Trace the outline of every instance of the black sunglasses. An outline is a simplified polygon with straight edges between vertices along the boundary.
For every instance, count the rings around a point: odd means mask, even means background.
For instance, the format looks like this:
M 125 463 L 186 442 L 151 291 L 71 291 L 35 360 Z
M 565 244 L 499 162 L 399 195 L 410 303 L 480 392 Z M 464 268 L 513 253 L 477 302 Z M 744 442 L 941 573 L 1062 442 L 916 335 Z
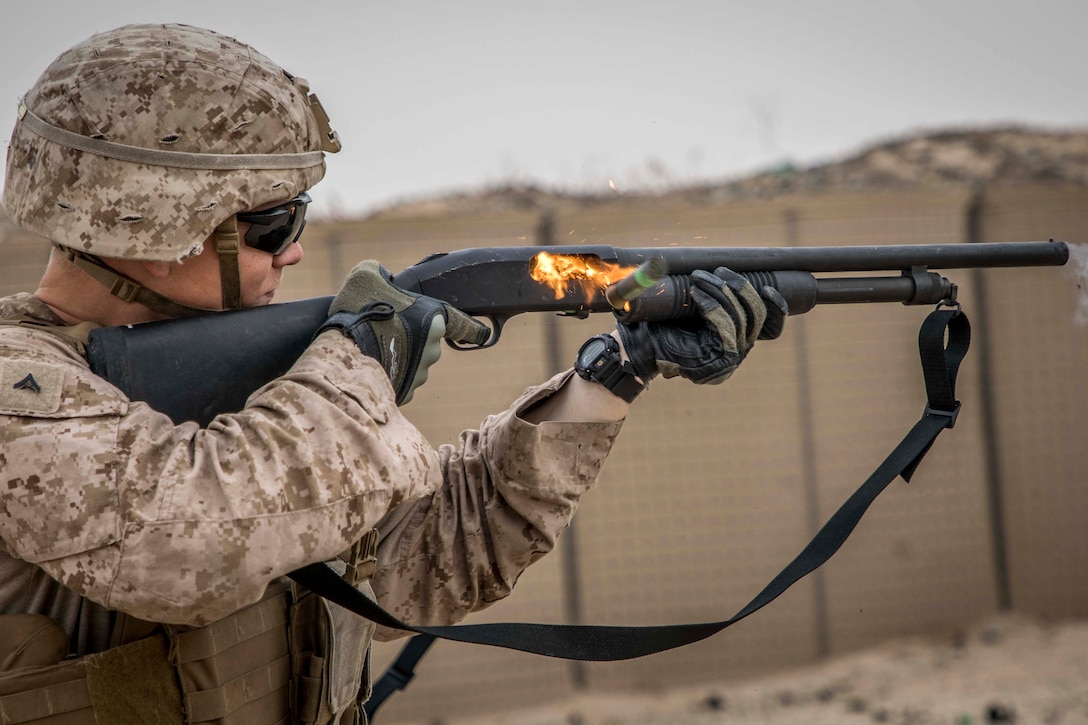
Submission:
M 264 210 L 241 212 L 236 215 L 237 221 L 252 225 L 246 232 L 244 240 L 246 245 L 275 255 L 280 254 L 298 240 L 305 225 L 306 206 L 311 202 L 311 197 L 305 192 L 282 204 Z

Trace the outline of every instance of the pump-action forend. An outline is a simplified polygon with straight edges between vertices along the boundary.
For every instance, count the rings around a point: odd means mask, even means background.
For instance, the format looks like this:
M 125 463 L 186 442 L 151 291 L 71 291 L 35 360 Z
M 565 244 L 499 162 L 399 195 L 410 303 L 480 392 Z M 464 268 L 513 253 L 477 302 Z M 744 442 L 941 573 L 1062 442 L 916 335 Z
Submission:
M 691 313 L 688 276 L 698 268 L 712 272 L 722 265 L 747 276 L 757 287 L 774 286 L 788 302 L 791 315 L 805 313 L 818 304 L 885 302 L 931 305 L 956 302 L 956 284 L 931 270 L 1065 265 L 1070 255 L 1065 242 L 1041 242 L 786 248 L 718 248 L 696 247 L 624 248 L 600 245 L 474 248 L 432 255 L 392 277 L 397 287 L 446 301 L 465 312 L 491 321 L 492 335 L 480 348 L 496 344 L 505 323 L 518 313 L 549 312 L 582 316 L 611 311 L 623 322 L 682 318 Z M 240 410 L 251 391 L 285 372 L 309 344 L 316 329 L 326 320 L 331 296 L 183 319 L 92 330 L 87 353 L 93 371 L 121 388 L 133 400 L 143 400 L 175 419 L 206 423 L 219 412 Z M 573 269 L 583 269 L 564 277 L 561 271 L 539 282 L 541 253 L 574 262 Z M 650 260 L 652 279 L 616 284 Z M 883 276 L 855 276 L 856 272 L 892 272 Z M 821 276 L 835 273 L 852 273 L 848 276 Z

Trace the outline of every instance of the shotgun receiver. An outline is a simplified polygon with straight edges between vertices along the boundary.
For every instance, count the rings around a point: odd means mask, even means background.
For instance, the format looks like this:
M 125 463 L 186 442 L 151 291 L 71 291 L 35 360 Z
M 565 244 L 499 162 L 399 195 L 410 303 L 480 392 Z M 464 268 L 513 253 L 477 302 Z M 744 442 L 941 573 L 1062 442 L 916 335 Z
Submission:
M 480 348 L 495 345 L 508 319 L 525 312 L 551 312 L 582 317 L 597 312 L 614 312 L 621 322 L 683 318 L 690 312 L 688 275 L 695 270 L 725 266 L 746 276 L 758 288 L 771 284 L 787 299 L 791 315 L 805 313 L 818 304 L 899 302 L 913 306 L 956 302 L 956 285 L 933 270 L 993 267 L 1057 266 L 1067 263 L 1070 251 L 1064 242 L 1045 242 L 785 248 L 620 248 L 600 245 L 474 248 L 432 255 L 393 276 L 393 283 L 403 289 L 444 300 L 469 314 L 490 320 L 493 334 Z M 217 413 L 241 410 L 250 392 L 287 371 L 310 343 L 315 330 L 325 321 L 331 296 L 189 318 L 93 330 L 87 353 L 92 370 L 124 391 L 130 399 L 145 401 L 177 422 L 191 420 L 206 425 Z M 665 268 L 668 274 L 645 283 L 645 291 L 618 304 L 615 295 L 605 294 L 612 284 L 594 286 L 589 278 L 605 269 L 622 276 L 650 261 Z M 538 278 L 540 253 L 574 261 L 582 272 L 538 282 Z M 815 274 L 873 272 L 893 272 L 883 276 L 821 276 Z

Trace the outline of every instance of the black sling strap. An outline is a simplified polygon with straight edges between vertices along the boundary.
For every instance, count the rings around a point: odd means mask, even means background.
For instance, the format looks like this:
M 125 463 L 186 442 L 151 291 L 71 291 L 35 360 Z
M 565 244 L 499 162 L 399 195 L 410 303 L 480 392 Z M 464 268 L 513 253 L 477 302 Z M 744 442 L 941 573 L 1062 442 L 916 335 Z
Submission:
M 361 593 L 321 562 L 293 572 L 290 576 L 310 590 L 381 625 L 418 633 L 376 686 L 366 711 L 372 717 L 384 699 L 411 680 L 416 663 L 435 638 L 496 646 L 559 658 L 587 661 L 617 661 L 657 653 L 706 639 L 764 607 L 795 583 L 827 561 L 844 543 L 875 498 L 899 475 L 908 482 L 941 431 L 954 425 L 961 404 L 955 399 L 955 379 L 970 342 L 970 323 L 959 308 L 937 309 L 926 318 L 919 333 L 919 347 L 928 400 L 923 416 L 879 467 L 830 518 L 801 553 L 782 570 L 756 597 L 730 619 L 718 622 L 634 627 L 505 623 L 427 627 L 416 627 L 403 623 Z

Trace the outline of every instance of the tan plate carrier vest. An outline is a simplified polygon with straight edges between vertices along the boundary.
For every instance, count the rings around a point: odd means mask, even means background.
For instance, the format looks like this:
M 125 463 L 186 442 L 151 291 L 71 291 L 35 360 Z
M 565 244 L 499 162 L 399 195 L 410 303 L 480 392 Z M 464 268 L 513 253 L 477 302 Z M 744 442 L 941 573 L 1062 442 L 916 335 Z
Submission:
M 150 623 L 119 614 L 111 636 L 114 646 L 103 652 L 77 657 L 68 656 L 67 636 L 55 622 L 40 614 L 0 614 L 0 725 L 144 725 L 151 722 L 166 725 L 274 725 L 290 723 L 353 725 L 365 721 L 361 705 L 370 697 L 370 646 L 374 624 L 284 579 L 270 585 L 261 601 L 202 628 Z M 337 562 L 349 582 L 374 597 L 367 581 L 375 571 L 378 533 L 373 529 Z M 88 329 L 50 328 L 32 320 L 2 320 L 0 324 L 18 324 L 53 333 L 82 350 Z
M 302 723 L 353 725 L 364 722 L 361 705 L 370 697 L 370 642 L 375 625 L 313 594 L 287 583 L 270 586 L 263 600 L 210 625 L 197 628 L 147 623 L 129 619 L 114 632 L 123 643 L 100 653 L 42 663 L 51 654 L 67 654 L 67 639 L 54 622 L 38 614 L 0 615 L 0 664 L 9 668 L 0 672 L 0 723 L 46 725 L 193 725 L 210 722 L 220 725 L 266 725 Z M 145 635 L 126 643 L 124 630 Z M 376 530 L 364 537 L 377 541 Z M 360 587 L 370 595 L 368 584 Z

